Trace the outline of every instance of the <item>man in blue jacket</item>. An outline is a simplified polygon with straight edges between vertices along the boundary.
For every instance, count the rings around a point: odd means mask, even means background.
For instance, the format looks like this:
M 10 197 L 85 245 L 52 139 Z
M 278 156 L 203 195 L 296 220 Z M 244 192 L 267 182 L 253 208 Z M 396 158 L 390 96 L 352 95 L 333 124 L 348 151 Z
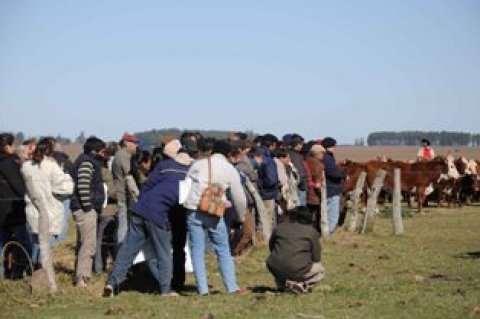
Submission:
M 272 230 L 276 224 L 276 201 L 279 195 L 279 183 L 277 170 L 277 166 L 272 155 L 272 153 L 276 148 L 278 140 L 273 134 L 265 134 L 262 139 L 262 146 L 264 150 L 263 160 L 262 161 L 258 168 L 258 180 L 257 182 L 259 193 L 264 203 L 265 209 L 266 221 L 267 225 L 260 225 L 263 231 L 267 236 L 266 241 L 268 241 Z M 267 230 L 264 229 L 266 226 Z
M 340 170 L 337 165 L 334 157 L 334 153 L 336 149 L 336 140 L 330 137 L 323 138 L 322 145 L 326 151 L 323 158 L 326 182 L 327 194 L 327 212 L 329 228 L 329 235 L 333 234 L 338 223 L 340 210 L 340 196 L 342 192 L 343 185 L 342 184 L 346 177 L 346 173 Z
M 160 293 L 167 296 L 178 295 L 171 288 L 172 273 L 171 232 L 171 214 L 179 211 L 179 181 L 184 179 L 192 161 L 188 154 L 180 150 L 181 146 L 179 140 L 174 140 L 169 143 L 175 143 L 179 152 L 175 155 L 167 154 L 171 157 L 160 162 L 149 175 L 148 179 L 142 188 L 137 202 L 133 209 L 126 238 L 118 253 L 113 269 L 108 278 L 104 291 L 104 297 L 112 296 L 117 291 L 120 284 L 126 279 L 126 275 L 134 259 L 147 239 L 151 241 L 156 257 L 157 272 L 152 274 L 159 282 Z

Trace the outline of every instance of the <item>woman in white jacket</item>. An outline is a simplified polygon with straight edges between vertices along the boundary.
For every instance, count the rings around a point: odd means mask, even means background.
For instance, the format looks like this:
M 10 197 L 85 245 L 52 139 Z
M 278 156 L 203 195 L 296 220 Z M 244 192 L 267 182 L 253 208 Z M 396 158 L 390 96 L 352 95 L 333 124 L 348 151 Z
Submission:
M 51 155 L 53 151 L 54 143 L 52 138 L 43 138 L 39 142 L 31 160 L 26 161 L 22 166 L 21 171 L 25 180 L 27 189 L 26 202 L 26 208 L 27 226 L 32 235 L 33 246 L 32 261 L 37 265 L 41 263 L 41 259 L 39 249 L 39 236 L 42 229 L 41 223 L 39 223 L 39 214 L 46 214 L 41 217 L 47 217 L 46 229 L 48 233 L 48 240 L 51 249 L 56 238 L 61 233 L 64 212 L 63 201 L 66 197 L 71 195 L 73 191 L 74 185 L 73 181 L 69 174 L 65 173 L 55 160 Z

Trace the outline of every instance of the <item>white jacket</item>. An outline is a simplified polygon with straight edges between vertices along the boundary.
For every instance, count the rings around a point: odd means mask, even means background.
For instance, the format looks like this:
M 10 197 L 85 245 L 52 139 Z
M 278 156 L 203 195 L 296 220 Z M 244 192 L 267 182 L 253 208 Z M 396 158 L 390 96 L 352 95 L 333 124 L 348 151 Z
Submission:
M 224 156 L 220 154 L 215 154 L 211 156 L 212 177 L 210 182 L 219 184 L 225 191 L 229 189 L 238 219 L 242 222 L 245 217 L 247 206 L 246 197 L 241 182 L 239 173 L 232 164 L 230 164 Z M 201 195 L 208 184 L 208 160 L 205 158 L 194 162 L 187 173 L 186 178 L 190 178 L 192 181 L 191 187 L 187 196 L 183 204 L 187 209 L 196 210 L 199 204 Z
M 53 158 L 46 156 L 39 166 L 35 164 L 30 160 L 23 164 L 21 170 L 23 176 L 26 184 L 27 192 L 25 199 L 26 201 L 26 210 L 27 224 L 31 233 L 38 233 L 38 215 L 39 209 L 43 204 L 48 211 L 49 223 L 49 233 L 53 235 L 57 235 L 61 233 L 64 214 L 64 208 L 62 200 L 73 193 L 74 185 L 73 181 L 69 174 L 64 172 Z

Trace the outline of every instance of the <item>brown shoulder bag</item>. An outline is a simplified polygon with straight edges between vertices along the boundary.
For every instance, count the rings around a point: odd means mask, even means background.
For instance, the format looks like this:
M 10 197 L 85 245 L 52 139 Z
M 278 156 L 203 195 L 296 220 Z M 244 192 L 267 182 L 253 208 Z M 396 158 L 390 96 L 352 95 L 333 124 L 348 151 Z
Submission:
M 223 200 L 224 195 L 225 191 L 223 189 L 219 184 L 215 184 L 211 182 L 211 175 L 212 171 L 211 164 L 211 158 L 209 155 L 208 160 L 208 183 L 207 187 L 203 192 L 200 199 L 199 206 L 199 210 L 202 212 L 212 216 L 221 217 L 225 214 L 225 204 Z

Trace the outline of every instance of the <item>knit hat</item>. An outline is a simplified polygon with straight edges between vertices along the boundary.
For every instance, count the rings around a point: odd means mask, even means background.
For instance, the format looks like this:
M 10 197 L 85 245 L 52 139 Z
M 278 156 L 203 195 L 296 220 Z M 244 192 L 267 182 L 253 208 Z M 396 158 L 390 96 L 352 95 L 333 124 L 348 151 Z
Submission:
M 176 156 L 178 152 L 181 148 L 181 144 L 179 140 L 178 139 L 174 139 L 165 144 L 165 145 L 163 149 L 163 153 L 171 158 L 173 158 Z
M 323 139 L 321 145 L 326 149 L 336 146 L 336 142 L 337 143 L 335 139 L 331 137 L 327 137 Z

